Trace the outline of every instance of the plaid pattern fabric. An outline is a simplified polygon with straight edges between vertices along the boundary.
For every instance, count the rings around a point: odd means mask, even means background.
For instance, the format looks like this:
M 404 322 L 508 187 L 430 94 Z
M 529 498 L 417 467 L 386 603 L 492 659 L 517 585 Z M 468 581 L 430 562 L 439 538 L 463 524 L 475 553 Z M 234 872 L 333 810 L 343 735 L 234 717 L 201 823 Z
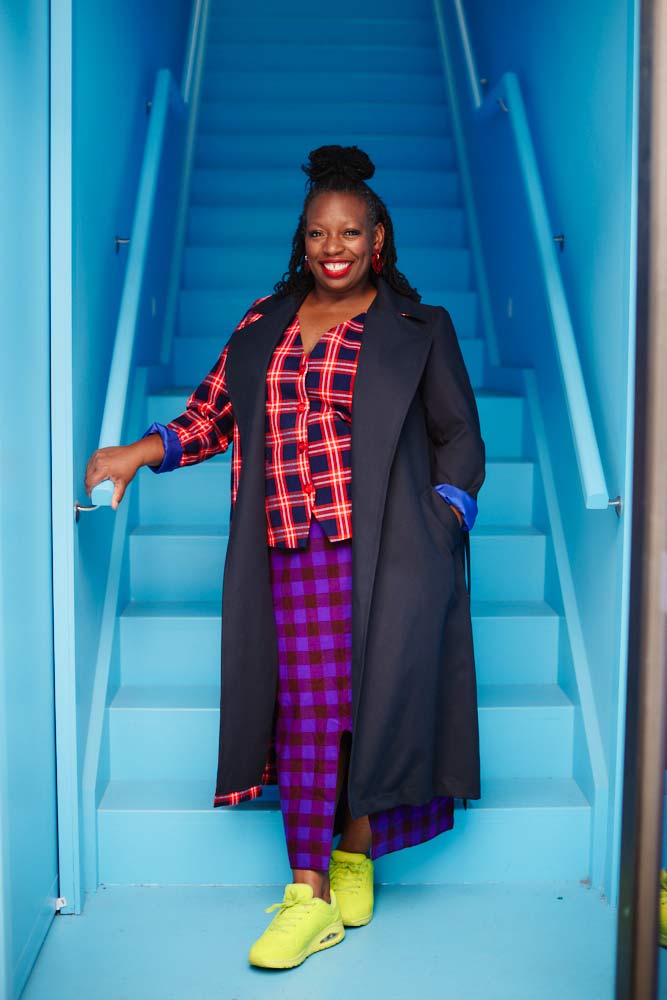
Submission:
M 350 541 L 332 543 L 314 517 L 309 529 L 309 546 L 304 550 L 270 549 L 270 571 L 278 640 L 279 674 L 275 736 L 275 760 L 290 867 L 327 870 L 332 846 L 338 754 L 341 732 L 352 729 L 351 660 L 352 608 L 352 547 Z M 453 798 L 438 797 L 422 806 L 403 805 L 371 814 L 372 858 L 425 841 L 453 827 Z M 245 798 L 254 798 L 262 790 L 260 785 L 246 791 Z M 235 804 L 228 795 L 215 804 Z
M 307 546 L 310 518 L 313 511 L 331 540 L 351 538 L 351 414 L 353 393 L 365 313 L 328 329 L 309 354 L 304 354 L 297 315 L 284 331 L 269 363 L 266 380 L 266 492 L 267 540 L 271 547 L 300 548 Z M 232 512 L 236 499 L 241 468 L 240 438 L 227 391 L 225 372 L 228 349 L 227 345 L 212 370 L 190 396 L 184 413 L 166 424 L 178 437 L 182 450 L 179 465 L 195 464 L 226 450 L 233 440 L 231 499 Z M 254 302 L 236 330 L 246 327 L 263 315 L 252 310 L 261 300 Z
M 279 791 L 288 852 L 291 868 L 328 869 L 334 818 L 339 739 L 343 729 L 352 730 L 350 689 L 352 560 L 350 544 L 329 543 L 320 524 L 313 518 L 308 549 L 289 552 L 276 548 L 270 550 L 271 579 L 278 643 L 279 680 L 277 698 L 279 705 L 275 743 Z
M 181 448 L 178 466 L 184 466 L 199 463 L 227 450 L 233 440 L 231 497 L 232 511 L 236 498 L 241 467 L 240 435 L 233 414 L 231 401 L 228 394 L 226 378 L 226 365 L 229 347 L 228 343 L 213 367 L 187 401 L 186 410 L 167 424 L 166 428 L 177 435 Z M 254 301 L 234 331 L 240 330 L 262 317 L 262 313 L 254 312 L 254 307 L 269 296 L 262 296 Z

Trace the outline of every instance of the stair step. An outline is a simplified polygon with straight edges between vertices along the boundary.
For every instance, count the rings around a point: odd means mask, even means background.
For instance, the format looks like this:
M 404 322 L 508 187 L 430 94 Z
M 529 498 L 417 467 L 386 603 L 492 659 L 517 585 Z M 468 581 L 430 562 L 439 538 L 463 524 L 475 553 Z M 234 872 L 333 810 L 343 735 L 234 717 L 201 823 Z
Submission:
M 184 256 L 183 277 L 183 287 L 190 289 L 210 289 L 223 291 L 227 288 L 237 288 L 247 281 L 249 274 L 257 282 L 257 286 L 272 288 L 282 276 L 288 263 L 284 246 L 275 245 L 256 248 L 241 246 L 224 246 L 186 247 Z M 399 265 L 409 279 L 411 274 L 418 275 L 424 283 L 436 283 L 442 275 L 446 273 L 449 286 L 456 290 L 468 290 L 471 283 L 471 270 L 470 253 L 467 249 L 443 247 L 438 248 L 437 252 L 425 255 L 423 248 L 402 247 Z
M 220 679 L 221 600 L 207 602 L 165 601 L 148 602 L 132 601 L 125 608 L 120 618 L 121 678 L 124 685 L 174 684 L 217 685 Z M 481 601 L 473 597 L 471 608 L 478 684 L 552 684 L 557 678 L 560 617 L 546 602 Z
M 523 457 L 523 433 L 525 406 L 523 397 L 502 392 L 479 388 L 475 393 L 483 438 L 485 443 L 487 460 L 500 458 L 511 459 Z M 166 423 L 182 413 L 185 408 L 192 386 L 188 386 L 181 389 L 175 388 L 148 396 L 146 427 L 154 421 Z
M 293 8 L 289 11 L 293 16 L 265 16 L 260 17 L 244 16 L 217 15 L 212 18 L 209 33 L 210 43 L 237 45 L 244 42 L 252 45 L 253 49 L 245 49 L 249 62 L 254 62 L 254 44 L 270 44 L 277 47 L 286 42 L 293 45 L 319 44 L 325 36 L 328 43 L 347 48 L 351 41 L 353 50 L 355 39 L 364 44 L 381 46 L 386 45 L 398 46 L 433 45 L 436 37 L 432 13 L 422 18 L 389 17 L 384 9 L 380 17 L 347 16 L 333 17 L 325 15 L 321 18 L 316 15 L 311 5 L 307 17 L 297 17 Z
M 191 204 L 205 205 L 246 204 L 256 207 L 261 205 L 294 207 L 298 217 L 304 197 L 304 176 L 298 169 L 277 169 L 270 171 L 255 169 L 220 168 L 214 169 L 197 168 L 192 173 Z M 422 169 L 384 170 L 377 184 L 377 192 L 393 212 L 393 204 L 444 207 L 458 206 L 460 202 L 460 188 L 458 172 L 452 171 L 437 171 Z
M 134 529 L 130 536 L 130 570 L 132 598 L 136 600 L 215 600 L 220 596 L 228 535 L 225 527 L 198 525 L 183 527 L 145 525 Z M 530 526 L 488 526 L 475 527 L 471 535 L 472 593 L 481 600 L 492 600 L 501 591 L 505 600 L 542 600 L 544 591 L 545 551 L 545 534 Z
M 502 457 L 509 459 L 523 457 L 524 437 L 525 402 L 522 396 L 485 389 L 475 392 L 482 436 L 485 444 L 487 459 Z
M 446 104 L 428 104 L 401 102 L 380 102 L 364 99 L 345 104 L 334 100 L 303 103 L 299 100 L 282 102 L 238 101 L 231 103 L 216 101 L 202 101 L 199 116 L 199 134 L 237 132 L 246 133 L 254 131 L 275 135 L 279 143 L 283 134 L 302 133 L 308 145 L 310 135 L 325 132 L 332 136 L 345 132 L 373 132 L 384 134 L 400 130 L 401 135 L 417 137 L 451 135 L 451 118 Z
M 194 206 L 189 210 L 187 244 L 191 246 L 256 246 L 258 229 L 266 233 L 261 245 L 275 247 L 281 252 L 284 270 L 287 266 L 292 240 L 298 221 L 298 214 L 290 207 L 273 207 L 268 205 L 244 206 L 225 205 L 221 207 Z M 399 256 L 405 246 L 412 244 L 420 247 L 423 254 L 438 254 L 440 247 L 461 247 L 466 245 L 464 214 L 461 208 L 445 207 L 440 208 L 413 206 L 393 209 L 391 213 Z
M 301 62 L 286 72 L 257 71 L 255 62 L 248 68 L 230 73 L 209 64 L 203 84 L 202 101 L 263 101 L 270 102 L 299 101 L 305 104 L 312 101 L 319 103 L 324 99 L 350 103 L 361 96 L 368 102 L 381 102 L 396 101 L 427 104 L 443 104 L 446 96 L 442 73 L 404 73 L 399 62 L 390 73 L 365 69 L 361 62 L 332 78 L 330 68 L 314 65 L 309 57 L 306 69 Z
M 271 286 L 263 290 L 257 286 L 253 289 L 230 289 L 224 292 L 211 290 L 181 290 L 179 301 L 178 334 L 183 337 L 217 337 L 224 344 L 255 299 L 272 292 Z M 425 304 L 444 304 L 452 316 L 459 340 L 475 337 L 477 332 L 478 305 L 476 292 L 437 291 L 427 292 L 419 288 Z
M 120 687 L 111 704 L 109 715 L 111 778 L 125 780 L 185 780 L 206 778 L 217 755 L 220 692 L 218 686 L 156 686 Z M 572 774 L 572 743 L 573 705 L 557 685 L 499 685 L 479 688 L 478 693 L 482 779 L 505 777 L 566 777 Z
M 215 524 L 221 527 L 228 527 L 230 514 L 231 449 L 216 459 L 182 469 L 174 470 L 173 474 L 156 476 L 148 470 L 142 472 L 138 487 L 140 518 L 141 523 L 154 525 Z M 486 477 L 479 499 L 478 513 L 474 528 L 499 522 L 517 526 L 531 522 L 535 464 L 529 461 L 489 460 L 486 467 Z
M 212 808 L 213 784 L 213 780 L 178 782 L 110 781 L 98 810 L 99 852 L 99 878 L 103 884 L 159 883 L 248 884 L 284 882 L 285 860 L 282 819 L 277 802 L 261 804 L 261 798 L 244 807 Z M 376 860 L 376 875 L 378 882 L 466 882 L 555 880 L 587 877 L 590 806 L 572 778 L 488 779 L 482 789 L 483 797 L 463 811 L 457 799 L 454 830 L 423 844 Z M 526 850 L 528 845 L 549 844 L 549 850 Z
M 224 345 L 219 338 L 204 337 L 200 338 L 176 337 L 173 344 L 172 363 L 173 380 L 180 385 L 191 385 L 193 388 L 199 384 L 216 362 Z M 480 339 L 469 339 L 461 342 L 461 348 L 472 385 L 476 388 L 481 387 L 484 379 L 485 342 Z
M 497 458 L 486 461 L 486 477 L 478 498 L 478 512 L 473 531 L 480 527 L 498 523 L 515 526 L 532 523 L 535 471 L 535 462 L 528 460 L 504 459 Z
M 355 66 L 371 65 L 379 73 L 391 72 L 399 66 L 402 73 L 441 73 L 441 59 L 438 47 L 433 43 L 434 36 L 424 44 L 408 44 L 398 40 L 396 44 L 376 43 L 372 37 L 349 39 L 346 43 L 346 54 Z M 267 72 L 289 71 L 304 60 L 303 44 L 291 38 L 278 45 L 254 42 L 252 52 L 252 63 Z M 249 63 L 247 47 L 214 40 L 208 47 L 206 65 L 208 71 L 247 71 Z M 336 65 L 342 55 L 340 45 L 315 42 L 308 46 L 308 65 L 321 67 Z M 312 17 L 312 5 L 308 16 Z

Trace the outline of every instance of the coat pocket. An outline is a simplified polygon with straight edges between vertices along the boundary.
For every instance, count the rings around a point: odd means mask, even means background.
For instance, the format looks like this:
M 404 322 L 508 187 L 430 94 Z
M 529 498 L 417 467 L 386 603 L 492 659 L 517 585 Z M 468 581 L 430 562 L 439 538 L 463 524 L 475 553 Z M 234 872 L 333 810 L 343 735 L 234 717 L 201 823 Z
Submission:
M 440 548 L 445 547 L 450 554 L 454 554 L 462 542 L 462 529 L 456 515 L 448 504 L 436 491 L 434 487 L 431 485 L 420 494 L 421 502 L 427 513 L 427 519 L 433 529 L 434 537 Z

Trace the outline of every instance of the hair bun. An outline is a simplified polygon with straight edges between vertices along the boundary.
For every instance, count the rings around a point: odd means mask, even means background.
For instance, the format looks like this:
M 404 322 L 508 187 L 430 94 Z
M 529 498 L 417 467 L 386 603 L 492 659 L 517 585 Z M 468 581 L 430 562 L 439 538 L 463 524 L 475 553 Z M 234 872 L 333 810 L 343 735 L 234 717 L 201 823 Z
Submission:
M 375 174 L 375 167 L 367 154 L 356 146 L 326 145 L 309 152 L 309 162 L 301 167 L 309 178 L 311 185 L 317 184 L 334 176 L 341 176 L 353 181 L 362 182 L 367 180 Z

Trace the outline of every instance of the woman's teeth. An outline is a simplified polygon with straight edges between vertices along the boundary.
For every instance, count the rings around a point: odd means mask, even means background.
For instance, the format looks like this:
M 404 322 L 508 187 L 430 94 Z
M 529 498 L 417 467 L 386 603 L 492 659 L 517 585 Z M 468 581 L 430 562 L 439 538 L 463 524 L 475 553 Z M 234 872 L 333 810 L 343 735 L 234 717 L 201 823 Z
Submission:
M 321 264 L 325 272 L 335 276 L 346 272 L 352 267 L 352 261 L 347 261 L 349 262 L 323 263 Z

